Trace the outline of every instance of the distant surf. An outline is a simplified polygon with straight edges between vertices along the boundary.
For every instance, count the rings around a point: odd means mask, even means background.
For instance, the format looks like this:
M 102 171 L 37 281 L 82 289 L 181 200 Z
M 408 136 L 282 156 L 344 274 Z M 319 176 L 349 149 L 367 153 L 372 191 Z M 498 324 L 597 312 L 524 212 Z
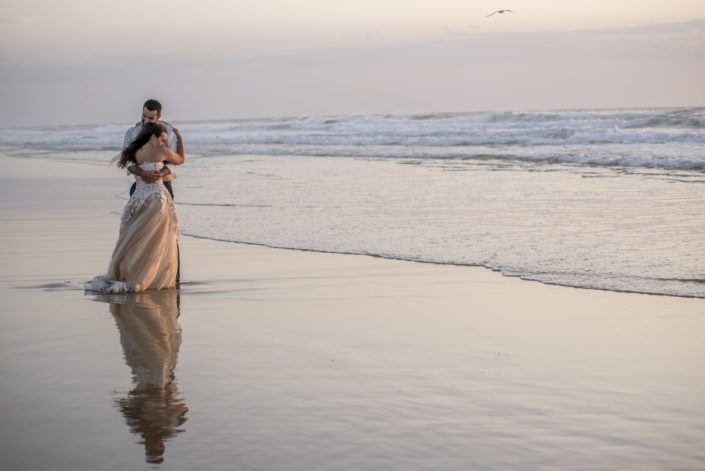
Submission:
M 228 120 L 178 123 L 187 139 L 190 153 L 200 156 L 252 155 L 424 159 L 498 160 L 542 164 L 564 164 L 695 170 L 705 170 L 705 153 L 701 152 L 705 141 L 705 108 L 675 108 L 669 109 L 617 110 L 586 110 L 535 112 L 495 112 L 333 116 Z M 119 150 L 127 124 L 44 127 L 0 130 L 0 146 L 7 151 L 16 148 L 61 152 L 92 150 Z

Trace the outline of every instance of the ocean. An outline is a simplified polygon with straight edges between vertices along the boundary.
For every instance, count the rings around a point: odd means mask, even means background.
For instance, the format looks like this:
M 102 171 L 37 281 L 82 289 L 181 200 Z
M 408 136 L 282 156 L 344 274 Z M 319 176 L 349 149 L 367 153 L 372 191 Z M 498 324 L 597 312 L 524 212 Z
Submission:
M 176 122 L 186 141 L 187 163 L 178 170 L 174 186 L 182 234 L 198 237 L 292 249 L 366 255 L 419 262 L 487 267 L 509 276 L 572 287 L 705 298 L 705 255 L 702 249 L 705 230 L 705 108 L 590 110 L 366 115 Z M 40 158 L 103 165 L 119 179 L 123 172 L 107 165 L 118 151 L 129 123 L 0 129 L 0 153 L 20 158 Z

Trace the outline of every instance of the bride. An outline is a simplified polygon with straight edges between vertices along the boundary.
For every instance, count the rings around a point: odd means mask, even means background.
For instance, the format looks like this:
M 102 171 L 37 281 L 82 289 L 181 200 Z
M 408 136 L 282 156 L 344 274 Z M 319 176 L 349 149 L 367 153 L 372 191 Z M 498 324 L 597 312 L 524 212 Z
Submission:
M 175 287 L 178 267 L 178 252 L 177 245 L 179 230 L 174 204 L 166 188 L 160 179 L 156 179 L 165 161 L 177 165 L 184 163 L 183 139 L 175 128 L 177 139 L 177 152 L 173 152 L 167 145 L 168 133 L 162 125 L 155 123 L 146 123 L 140 133 L 130 145 L 123 150 L 117 166 L 124 168 L 130 163 L 136 164 L 143 170 L 152 172 L 154 183 L 149 183 L 138 177 L 136 189 L 126 205 L 122 215 L 118 239 L 106 274 L 95 278 L 85 286 L 87 290 L 111 293 L 134 292 Z

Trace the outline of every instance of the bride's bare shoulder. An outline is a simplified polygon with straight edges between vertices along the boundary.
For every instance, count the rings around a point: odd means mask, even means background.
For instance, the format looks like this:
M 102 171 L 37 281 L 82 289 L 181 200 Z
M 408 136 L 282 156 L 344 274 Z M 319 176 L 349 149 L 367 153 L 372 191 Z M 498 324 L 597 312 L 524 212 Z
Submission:
M 138 164 L 144 163 L 146 161 L 145 158 L 145 151 L 144 147 L 138 149 L 135 153 L 135 160 L 136 160 Z
M 138 164 L 146 163 L 155 162 L 163 160 L 160 155 L 151 148 L 147 147 L 148 146 L 144 146 L 137 150 L 135 154 L 135 158 Z

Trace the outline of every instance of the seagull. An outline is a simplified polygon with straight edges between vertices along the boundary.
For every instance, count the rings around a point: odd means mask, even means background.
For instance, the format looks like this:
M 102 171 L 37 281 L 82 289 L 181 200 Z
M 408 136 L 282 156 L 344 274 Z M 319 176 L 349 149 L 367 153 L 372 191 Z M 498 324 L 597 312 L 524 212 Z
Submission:
M 502 10 L 498 10 L 494 12 L 489 15 L 485 16 L 487 17 L 494 16 L 492 15 L 498 14 L 502 14 L 506 12 L 513 12 L 513 11 L 508 9 L 504 9 Z

